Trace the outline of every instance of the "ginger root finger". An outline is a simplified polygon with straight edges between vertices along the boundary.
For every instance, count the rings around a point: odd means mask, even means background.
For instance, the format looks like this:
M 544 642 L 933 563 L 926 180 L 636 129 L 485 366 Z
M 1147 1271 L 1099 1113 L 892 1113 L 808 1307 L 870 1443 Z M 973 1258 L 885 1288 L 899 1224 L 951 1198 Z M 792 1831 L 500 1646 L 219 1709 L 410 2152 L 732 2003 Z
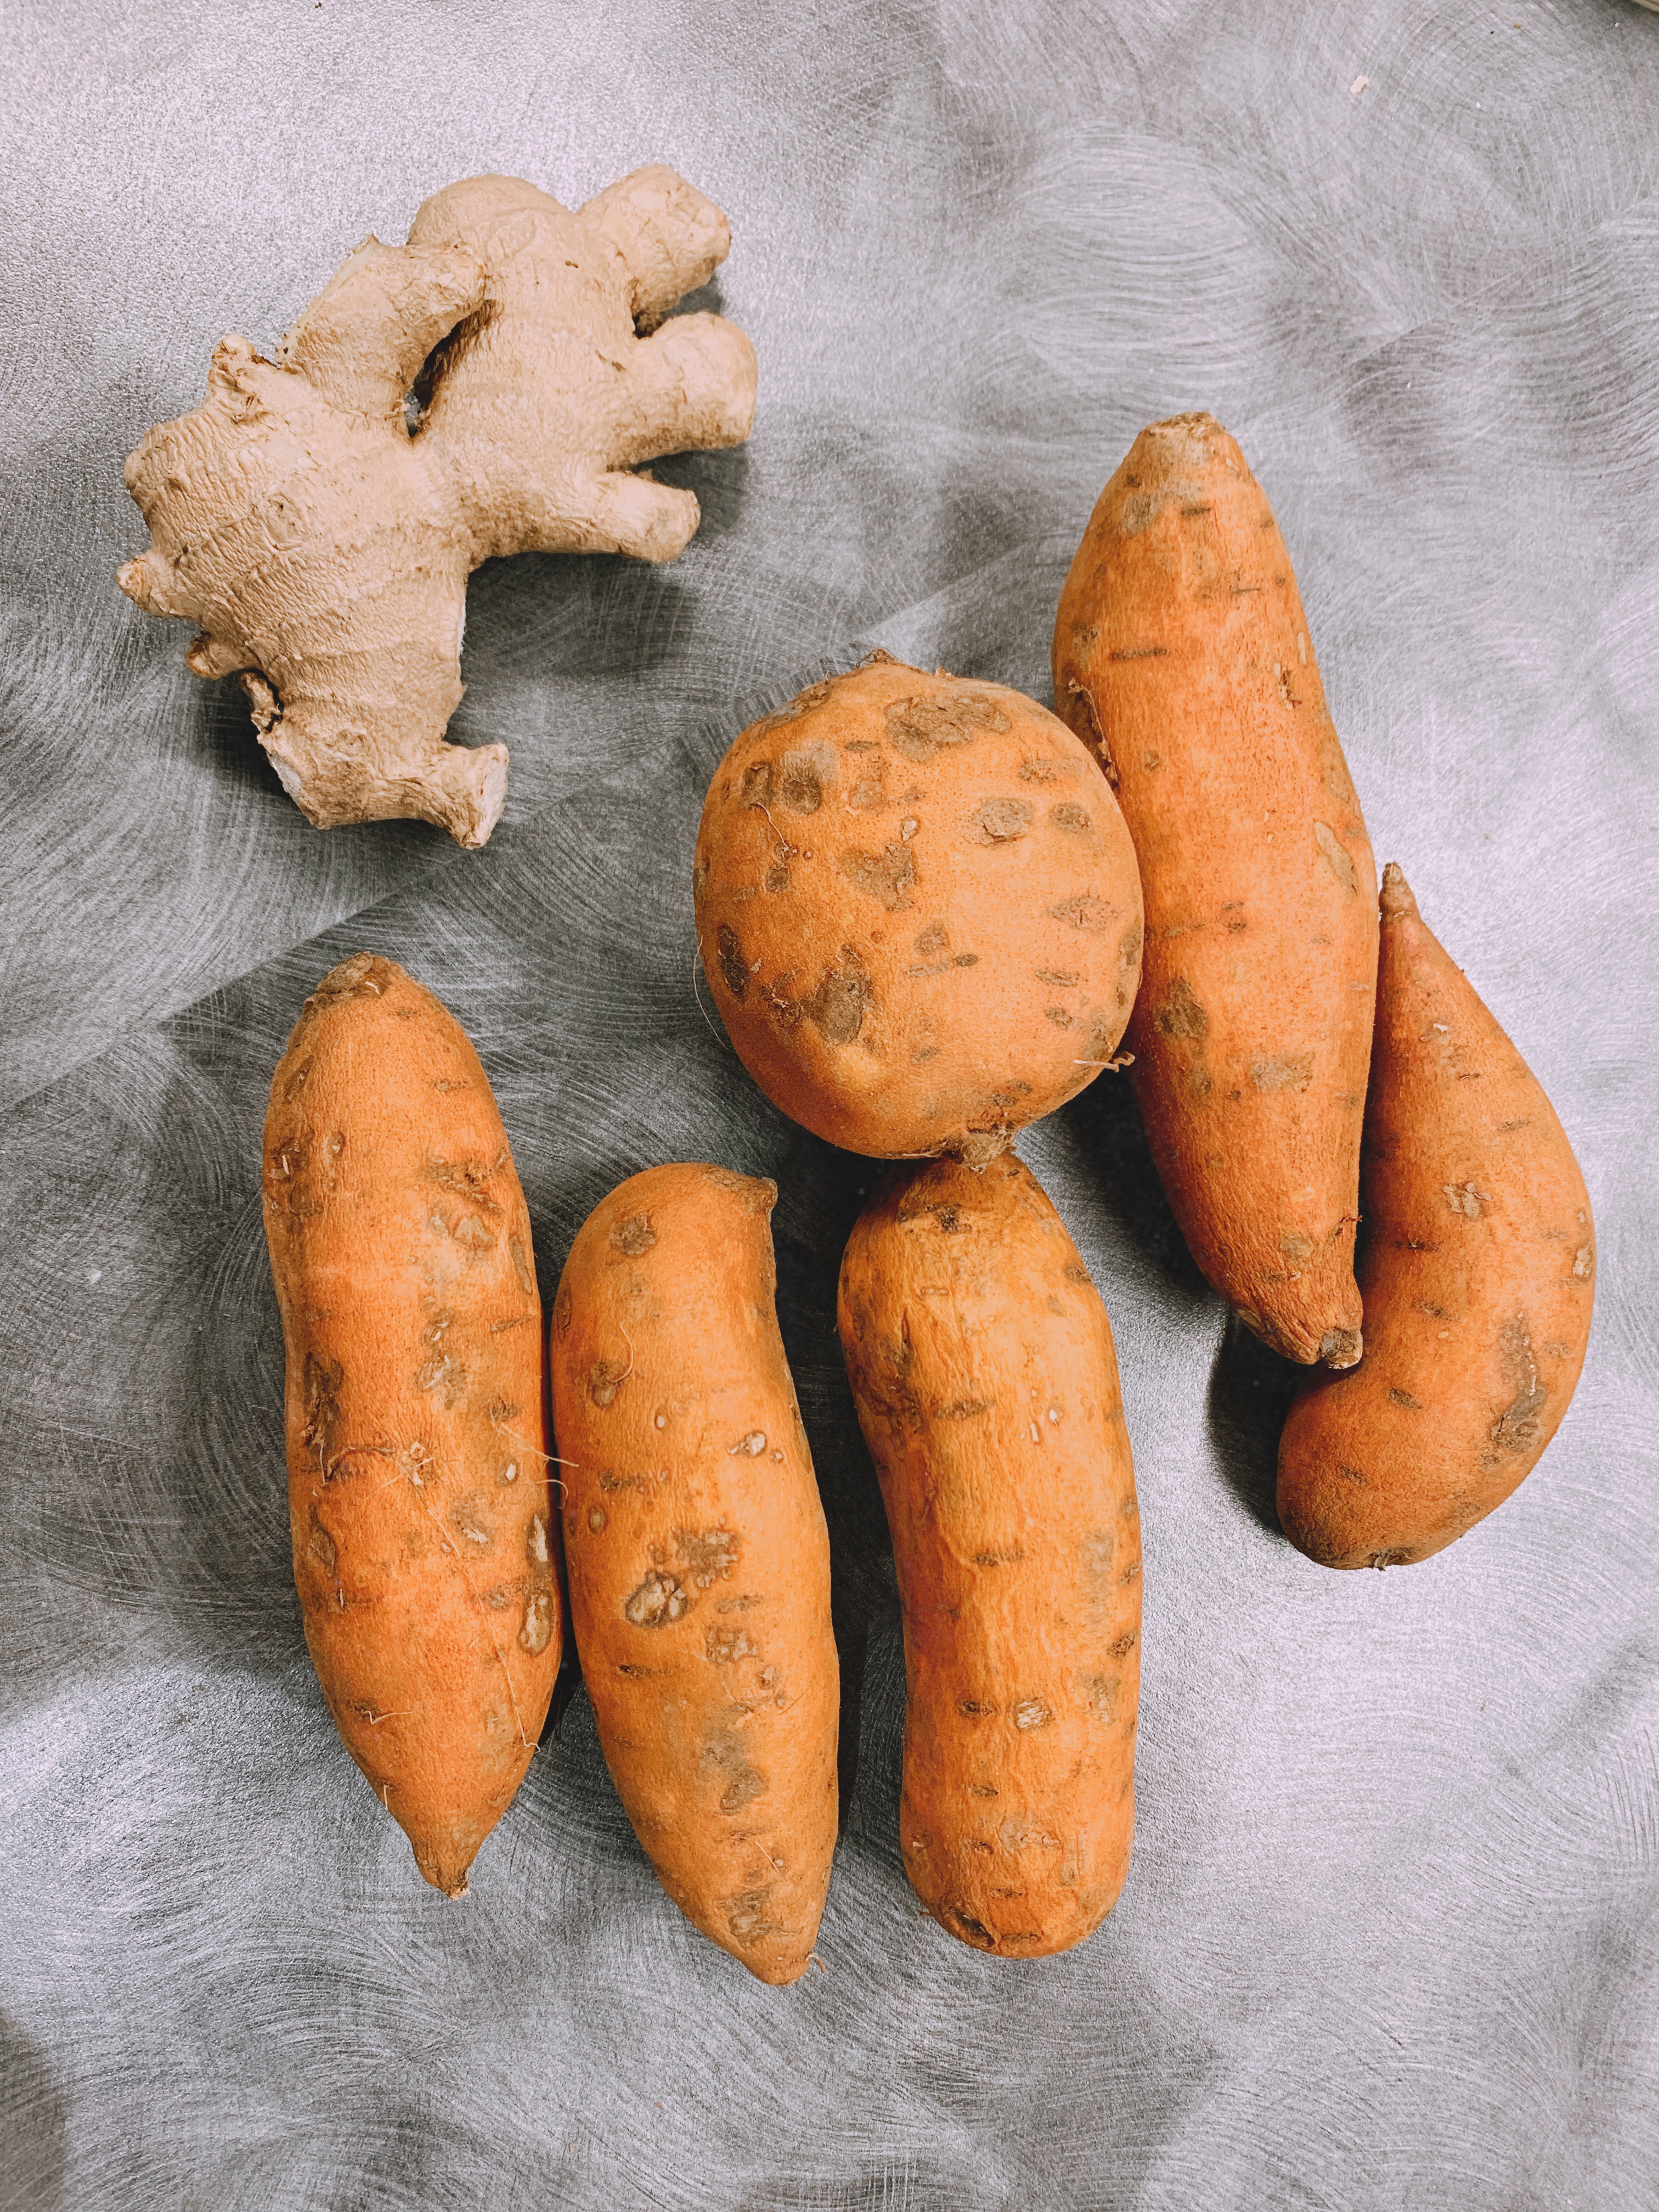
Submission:
M 654 340 L 641 336 L 725 257 L 731 234 L 721 212 L 671 171 L 656 165 L 623 179 L 577 214 L 524 181 L 487 176 L 447 187 L 422 204 L 404 247 L 369 240 L 354 251 L 267 361 L 235 336 L 216 349 L 202 406 L 147 433 L 128 460 L 125 481 L 151 532 L 151 548 L 118 572 L 119 586 L 144 610 L 196 624 L 187 665 L 204 678 L 240 673 L 261 738 L 287 789 L 316 827 L 399 816 L 426 818 L 470 847 L 485 842 L 505 802 L 506 749 L 450 746 L 444 732 L 462 694 L 459 662 L 467 577 L 483 560 L 519 552 L 611 550 L 659 562 L 682 551 L 701 518 L 693 495 L 612 473 L 668 452 L 741 443 L 752 422 L 757 369 L 750 341 L 718 316 L 689 316 Z
M 629 273 L 632 313 L 641 332 L 652 331 L 679 300 L 704 284 L 730 251 L 730 227 L 721 210 L 665 165 L 648 165 L 611 185 L 583 206 L 580 217 L 601 230 L 616 247 Z

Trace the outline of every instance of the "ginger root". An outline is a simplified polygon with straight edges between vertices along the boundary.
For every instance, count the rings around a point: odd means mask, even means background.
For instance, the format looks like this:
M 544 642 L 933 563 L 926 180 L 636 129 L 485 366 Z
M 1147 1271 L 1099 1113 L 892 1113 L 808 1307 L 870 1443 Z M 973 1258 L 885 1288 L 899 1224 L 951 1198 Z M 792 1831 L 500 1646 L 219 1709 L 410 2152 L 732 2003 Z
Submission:
M 262 741 L 286 789 L 316 827 L 401 816 L 441 823 L 462 846 L 482 846 L 499 817 L 506 792 L 507 747 L 447 744 L 444 730 L 459 701 L 466 578 L 484 560 L 523 550 L 617 552 L 659 562 L 681 553 L 701 520 L 694 495 L 654 483 L 638 465 L 672 452 L 740 444 L 751 428 L 757 370 L 750 339 L 718 314 L 665 318 L 678 300 L 705 282 L 729 250 L 730 228 L 720 210 L 670 169 L 653 165 L 621 179 L 574 213 L 522 180 L 489 176 L 449 185 L 421 206 L 404 247 L 364 241 L 267 359 L 235 335 L 216 347 L 203 405 L 147 433 L 126 463 L 125 481 L 152 534 L 149 550 L 120 568 L 118 585 L 144 611 L 198 623 L 187 664 L 204 678 L 240 674 Z

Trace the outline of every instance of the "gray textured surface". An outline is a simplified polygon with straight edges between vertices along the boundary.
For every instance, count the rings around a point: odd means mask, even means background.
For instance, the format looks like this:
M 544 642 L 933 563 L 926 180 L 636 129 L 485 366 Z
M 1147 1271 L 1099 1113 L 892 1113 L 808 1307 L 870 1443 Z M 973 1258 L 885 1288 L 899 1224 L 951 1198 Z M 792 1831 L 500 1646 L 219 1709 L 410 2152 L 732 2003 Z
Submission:
M 1659 22 L 1623 0 L 999 5 L 999 0 L 593 4 L 13 5 L 0 25 L 6 894 L 2 1331 L 0 2206 L 47 2208 L 814 2208 L 814 2212 L 1306 2206 L 1623 2212 L 1659 2203 L 1659 1634 L 1655 1630 L 1656 988 L 1652 935 L 1659 848 Z M 861 1170 L 783 1123 L 749 1086 L 692 1000 L 689 852 L 702 787 L 728 738 L 752 714 L 873 643 L 1045 694 L 1052 611 L 1070 550 L 1102 483 L 1145 420 L 1207 405 L 1225 421 L 1275 502 L 1379 854 L 1406 865 L 1427 916 L 1510 1030 L 1557 1103 L 1598 1211 L 1601 1302 L 1589 1362 L 1563 1434 L 1517 1497 L 1429 1565 L 1382 1577 L 1325 1574 L 1279 1536 L 1267 1500 L 1284 1370 L 1237 1340 L 1186 1258 L 1148 1166 L 1127 1091 L 1103 1081 L 1023 1146 L 1073 1228 L 1115 1319 L 1147 1536 L 1140 1827 L 1128 1888 L 1107 1927 L 1079 1953 L 1012 1966 L 965 1952 L 917 1913 L 896 1860 L 897 1731 L 902 1711 L 896 1601 L 874 1480 L 859 1445 L 830 1330 L 840 1245 Z M 776 1176 L 782 1310 L 830 1517 L 838 1622 L 862 1734 L 822 1975 L 775 1993 L 680 1922 L 628 1831 L 580 1696 L 483 1856 L 463 1906 L 422 1884 L 327 1721 L 301 1640 L 286 1557 L 278 1333 L 261 1240 L 258 1136 L 269 1072 L 311 981 L 347 951 L 395 956 L 470 1027 L 498 1089 L 535 1219 L 544 1285 L 580 1220 L 613 1181 L 665 1158 L 711 1158 Z M 398 239 L 428 191 L 491 167 L 578 200 L 641 160 L 680 167 L 729 210 L 736 246 L 714 297 L 756 339 L 763 368 L 757 434 L 746 453 L 666 465 L 704 499 L 703 532 L 677 567 L 524 559 L 475 580 L 458 734 L 514 749 L 507 819 L 485 854 L 412 826 L 308 831 L 266 769 L 234 685 L 207 687 L 182 666 L 183 631 L 147 621 L 115 593 L 115 563 L 143 544 L 121 462 L 152 419 L 198 398 L 212 343 L 227 329 L 270 342 L 370 228 Z

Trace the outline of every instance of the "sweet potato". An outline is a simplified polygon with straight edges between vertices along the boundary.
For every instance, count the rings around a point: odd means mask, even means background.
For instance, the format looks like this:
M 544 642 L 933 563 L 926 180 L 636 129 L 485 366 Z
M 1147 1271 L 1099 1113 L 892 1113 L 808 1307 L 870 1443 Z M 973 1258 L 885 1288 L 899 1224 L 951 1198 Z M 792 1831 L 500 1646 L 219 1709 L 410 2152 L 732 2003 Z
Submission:
M 286 1425 L 294 1565 L 307 1646 L 345 1746 L 410 1840 L 421 1874 L 451 1897 L 465 1893 L 467 1869 L 526 1773 L 548 1709 L 562 1646 L 561 1607 L 551 1561 L 538 1297 L 527 1213 L 490 1085 L 464 1031 L 443 1006 L 393 963 L 362 952 L 331 970 L 307 1002 L 274 1077 L 264 1138 L 264 1218 L 287 1351 Z
M 1064 586 L 1053 643 L 1056 704 L 1097 755 L 1133 836 L 1146 908 L 1143 985 L 1127 1038 L 1147 1139 L 1174 1212 L 1198 1266 L 1250 1328 L 1291 1360 L 1349 1366 L 1361 1356 L 1361 1309 L 1352 1272 L 1359 1146 L 1377 951 L 1374 862 L 1357 799 L 1323 695 L 1291 565 L 1271 510 L 1233 440 L 1207 415 L 1189 415 L 1146 428 L 1100 497 Z
M 917 1894 L 943 1927 L 966 1943 L 1007 1957 L 1040 1956 L 1079 1943 L 1100 1923 L 1122 1888 L 1133 1833 L 1133 1765 L 1139 1693 L 1141 1559 L 1136 1497 L 1111 1333 L 1104 1308 L 1059 1216 L 1028 1168 L 1010 1153 L 977 1174 L 952 1161 L 894 1172 L 855 1224 L 841 1269 L 837 1322 L 860 1419 L 875 1462 L 891 1531 L 902 1612 L 908 1693 L 899 1834 L 904 1865 Z
M 1386 1566 L 1423 1559 L 1445 1547 L 1508 1497 L 1535 1464 L 1561 1422 L 1582 1369 L 1594 1297 L 1595 1250 L 1589 1196 L 1566 1137 L 1536 1078 L 1422 921 L 1401 871 L 1384 870 L 1376 1028 L 1365 1118 L 1359 1273 L 1365 1316 L 1365 1358 L 1352 1374 L 1310 1379 L 1294 1400 L 1281 1437 L 1277 1503 L 1285 1534 L 1313 1559 L 1335 1567 Z
M 623 1806 L 665 1889 L 692 1923 L 767 1983 L 791 1983 L 806 1971 L 827 1892 L 836 1827 L 837 1659 L 830 1624 L 827 1529 L 774 1308 L 775 1271 L 769 1224 L 776 1186 L 708 1165 L 668 1165 L 634 1176 L 598 1205 L 575 1237 L 556 1298 L 550 1345 L 573 1627 L 602 1747 Z
M 853 1151 L 878 1157 L 956 1153 L 981 1161 L 1094 1079 L 1121 1038 L 1139 975 L 1142 911 L 1133 851 L 1116 805 L 1083 747 L 1048 710 L 1006 687 L 924 673 L 884 656 L 818 685 L 738 736 L 710 783 L 697 843 L 694 877 L 698 933 L 710 987 L 738 1055 L 769 1099 L 810 1130 Z

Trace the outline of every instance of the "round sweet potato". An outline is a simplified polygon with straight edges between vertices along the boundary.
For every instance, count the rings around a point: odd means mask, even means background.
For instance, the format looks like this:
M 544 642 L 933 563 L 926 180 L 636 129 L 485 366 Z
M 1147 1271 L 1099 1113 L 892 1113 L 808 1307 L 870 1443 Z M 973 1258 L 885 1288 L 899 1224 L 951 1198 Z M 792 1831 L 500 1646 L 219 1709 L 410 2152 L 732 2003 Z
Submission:
M 670 1165 L 630 1177 L 597 1206 L 575 1237 L 556 1298 L 550 1348 L 573 1626 L 601 1744 L 623 1806 L 667 1893 L 696 1926 L 767 1983 L 791 1983 L 806 1971 L 826 1895 L 837 1822 L 838 1666 L 830 1622 L 828 1533 L 774 1309 L 775 1267 L 769 1222 L 776 1186 L 708 1165 Z
M 860 1419 L 876 1466 L 890 1527 L 902 1612 L 908 1691 L 899 1838 L 908 1875 L 930 1913 L 962 1942 L 1002 1956 L 1032 1957 L 1070 1948 L 1096 1929 L 1120 1893 L 1131 1854 L 1141 1605 L 1141 1548 L 1132 1462 L 1108 1316 L 1072 1239 L 1036 1180 L 1018 1158 L 1005 1154 L 978 1174 L 953 1161 L 895 1172 L 859 1218 L 842 1261 L 838 1325 Z
M 1139 975 L 1142 911 L 1133 850 L 1115 802 L 1082 744 L 1053 714 L 1006 686 L 927 674 L 882 655 L 849 673 L 812 687 L 738 736 L 715 775 L 705 802 L 694 870 L 697 929 L 710 987 L 738 1055 L 771 1101 L 814 1133 L 864 1155 L 994 1157 L 1016 1130 L 1074 1096 L 1110 1060 L 1127 1018 Z
M 274 1077 L 264 1137 L 264 1219 L 287 1350 L 286 1420 L 294 1566 L 307 1640 L 328 1705 L 349 1751 L 410 1840 L 421 1874 L 451 1897 L 465 1893 L 467 1868 L 525 1775 L 548 1710 L 562 1647 L 562 1608 L 550 1553 L 540 1310 L 527 1212 L 489 1084 L 464 1031 L 444 1007 L 393 963 L 362 952 L 334 969 L 307 1000 Z
M 1508 1497 L 1535 1464 L 1562 1420 L 1582 1370 L 1594 1298 L 1595 1248 L 1588 1193 L 1566 1136 L 1538 1080 L 1421 919 L 1403 873 L 1392 863 L 1384 872 L 1376 1024 L 1364 1126 L 1358 1279 L 1364 1303 L 1365 1356 L 1352 1373 L 1311 1378 L 1294 1400 L 1281 1437 L 1277 1504 L 1285 1534 L 1314 1559 L 1334 1567 L 1382 1567 L 1419 1561 L 1444 1547 Z

